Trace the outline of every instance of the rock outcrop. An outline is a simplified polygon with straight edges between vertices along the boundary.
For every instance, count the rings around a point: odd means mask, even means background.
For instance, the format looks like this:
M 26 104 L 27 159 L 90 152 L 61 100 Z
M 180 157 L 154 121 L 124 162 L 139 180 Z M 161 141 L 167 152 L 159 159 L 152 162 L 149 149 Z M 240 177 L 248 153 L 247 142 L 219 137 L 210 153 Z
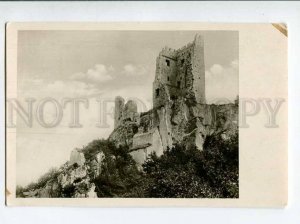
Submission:
M 204 47 L 203 40 L 200 36 L 196 36 L 193 42 L 177 50 L 174 50 L 166 47 L 159 54 L 156 61 L 156 75 L 153 84 L 153 109 L 146 112 L 140 113 L 137 110 L 137 105 L 134 101 L 128 100 L 125 104 L 125 100 L 119 96 L 115 98 L 114 130 L 109 137 L 110 143 L 114 142 L 116 146 L 126 146 L 130 149 L 128 152 L 136 162 L 139 169 L 146 160 L 150 154 L 154 153 L 158 156 L 162 156 L 163 152 L 176 144 L 185 144 L 186 148 L 195 147 L 199 150 L 203 150 L 203 145 L 207 136 L 219 134 L 224 138 L 228 138 L 238 132 L 238 100 L 234 103 L 219 105 L 213 105 L 206 104 L 205 91 Z M 59 191 L 65 197 L 86 197 L 95 198 L 97 197 L 95 184 L 93 182 L 102 172 L 102 168 L 105 167 L 105 161 L 116 161 L 117 158 L 113 155 L 107 156 L 103 150 L 96 145 L 96 153 L 87 156 L 82 150 L 75 149 L 71 152 L 70 160 L 58 170 L 58 175 L 54 177 L 43 186 L 39 188 L 23 193 L 25 197 L 57 197 Z M 75 192 L 74 195 L 69 195 L 69 192 Z
M 109 138 L 118 145 L 127 145 L 130 149 L 130 153 L 140 167 L 144 163 L 148 156 L 155 152 L 159 157 L 167 148 L 171 148 L 174 144 L 183 143 L 188 147 L 195 147 L 200 150 L 203 150 L 203 145 L 207 136 L 219 133 L 226 138 L 238 131 L 238 102 L 221 105 L 212 105 L 206 104 L 205 91 L 204 43 L 201 36 L 196 35 L 193 42 L 177 50 L 172 49 L 165 47 L 159 54 L 156 61 L 156 75 L 153 84 L 153 109 L 145 113 L 138 113 L 136 104 L 130 100 L 125 105 L 125 100 L 121 97 L 116 97 L 115 102 L 115 128 Z
M 48 178 L 49 180 L 42 186 L 36 189 L 22 193 L 24 197 L 52 198 L 59 197 L 69 197 L 84 198 L 88 197 L 93 198 L 97 198 L 97 195 L 95 191 L 95 184 L 91 181 L 101 174 L 101 168 L 104 162 L 105 156 L 103 152 L 99 152 L 87 161 L 82 159 L 83 152 L 80 152 L 76 149 L 75 151 L 73 150 L 70 157 L 70 160 L 63 165 L 56 171 L 54 176 Z
M 78 149 L 73 149 L 75 150 L 72 150 L 70 157 L 70 165 L 77 164 L 80 166 L 82 166 L 85 162 L 85 158 L 83 153 Z
M 163 153 L 163 144 L 159 132 L 158 128 L 155 128 L 151 130 L 151 131 L 134 135 L 133 139 L 133 143 L 130 154 L 136 162 L 138 166 L 138 168 L 141 168 L 141 166 L 147 158 L 151 153 L 156 153 L 157 156 L 161 156 Z

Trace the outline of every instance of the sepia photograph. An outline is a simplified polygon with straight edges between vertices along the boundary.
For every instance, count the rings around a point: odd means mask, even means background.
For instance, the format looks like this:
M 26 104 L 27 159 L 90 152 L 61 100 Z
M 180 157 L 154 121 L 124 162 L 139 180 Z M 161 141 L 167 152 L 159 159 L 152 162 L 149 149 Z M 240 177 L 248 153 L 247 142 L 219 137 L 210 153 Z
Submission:
M 154 224 L 210 223 L 251 224 L 300 224 L 299 164 L 300 88 L 299 64 L 300 52 L 300 3 L 283 1 L 221 1 L 217 2 L 197 1 L 76 1 L 19 2 L 0 1 L 1 42 L 0 65 L 3 74 L 0 85 L 3 108 L 0 114 L 2 141 L 0 175 L 2 180 L 0 218 L 0 224 L 48 224 L 69 223 Z
M 204 26 L 167 24 L 98 24 L 94 26 L 50 25 L 13 23 L 7 25 L 9 39 L 8 52 L 6 122 L 7 138 L 9 142 L 7 150 L 7 193 L 9 202 L 16 205 L 51 204 L 53 198 L 57 204 L 74 205 L 85 203 L 92 205 L 109 205 L 111 199 L 117 199 L 116 205 L 143 203 L 154 205 L 153 199 L 162 200 L 162 205 L 189 204 L 184 199 L 199 199 L 193 205 L 231 205 L 236 204 L 246 205 L 259 204 L 258 199 L 274 180 L 267 168 L 259 177 L 258 172 L 263 166 L 273 167 L 273 162 L 280 165 L 277 170 L 284 170 L 285 156 L 278 159 L 267 158 L 266 146 L 261 139 L 265 138 L 264 130 L 268 128 L 276 135 L 282 135 L 284 126 L 277 127 L 277 122 L 285 124 L 283 98 L 257 98 L 251 97 L 265 88 L 257 77 L 264 77 L 253 71 L 252 64 L 264 62 L 256 59 L 263 56 L 254 51 L 268 53 L 264 44 L 270 44 L 269 37 L 275 44 L 282 43 L 277 56 L 272 56 L 266 60 L 281 60 L 286 49 L 285 42 L 284 25 L 263 24 L 259 25 L 208 25 Z M 273 189 L 282 195 L 265 195 L 268 204 L 281 205 L 285 203 L 285 183 Z M 262 32 L 262 38 L 257 38 L 257 34 L 244 35 L 254 29 Z M 282 64 L 269 67 L 280 72 L 287 68 Z M 263 130 L 255 128 L 257 119 L 267 128 Z M 258 80 L 260 84 L 254 85 L 245 79 Z M 256 181 L 262 183 L 261 187 L 250 187 Z M 285 177 L 277 174 L 275 180 L 282 181 Z M 277 147 L 286 141 L 280 137 Z M 277 151 L 278 155 L 283 155 L 285 151 Z M 93 201 L 81 201 L 86 197 Z M 246 59 L 256 54 L 256 58 Z M 244 44 L 251 40 L 253 44 Z M 273 90 L 280 93 L 281 89 Z
M 30 124 L 22 121 L 17 123 L 17 182 L 16 197 L 80 197 L 205 198 L 237 198 L 239 190 L 238 177 L 238 32 L 234 31 L 47 31 L 20 31 L 18 35 L 18 102 L 22 105 L 29 99 L 30 105 L 37 106 L 37 121 L 33 119 Z

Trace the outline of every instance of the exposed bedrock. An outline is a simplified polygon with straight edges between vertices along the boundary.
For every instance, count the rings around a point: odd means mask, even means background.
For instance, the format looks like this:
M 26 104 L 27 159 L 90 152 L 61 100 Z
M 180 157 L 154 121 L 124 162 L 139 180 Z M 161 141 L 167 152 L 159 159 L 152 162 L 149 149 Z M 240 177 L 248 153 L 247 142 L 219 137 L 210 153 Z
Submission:
M 142 113 L 138 113 L 136 104 L 130 100 L 125 104 L 125 100 L 121 97 L 117 97 L 115 103 L 115 128 L 109 138 L 118 145 L 125 145 L 129 146 L 131 154 L 138 164 L 142 164 L 153 151 L 160 156 L 164 150 L 176 144 L 184 143 L 188 147 L 195 147 L 203 151 L 203 145 L 206 137 L 217 133 L 226 138 L 238 131 L 238 102 L 221 105 L 212 105 L 206 104 L 205 89 L 204 39 L 199 35 L 196 35 L 194 40 L 190 43 L 177 50 L 166 47 L 161 50 L 156 60 L 156 67 L 155 78 L 153 84 L 153 109 L 147 112 Z
M 137 163 L 140 165 L 145 161 L 150 154 L 154 152 L 159 156 L 163 153 L 163 151 L 177 143 L 183 143 L 188 147 L 196 146 L 198 150 L 203 150 L 203 145 L 206 137 L 217 133 L 222 135 L 225 139 L 238 131 L 238 104 L 211 105 L 205 104 L 200 104 L 192 105 L 187 102 L 185 98 L 176 98 L 178 99 L 168 101 L 162 106 L 153 109 L 145 113 L 138 114 L 138 118 L 125 120 L 116 128 L 110 136 L 110 140 L 114 141 L 118 145 L 128 145 L 130 149 L 130 153 Z

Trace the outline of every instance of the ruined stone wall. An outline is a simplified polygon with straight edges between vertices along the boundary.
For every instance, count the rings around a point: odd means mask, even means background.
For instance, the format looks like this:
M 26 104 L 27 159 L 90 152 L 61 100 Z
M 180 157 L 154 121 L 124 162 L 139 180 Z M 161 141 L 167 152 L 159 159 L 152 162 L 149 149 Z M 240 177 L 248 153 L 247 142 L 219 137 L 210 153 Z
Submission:
M 196 98 L 196 102 L 199 103 L 204 104 L 206 103 L 205 92 L 205 74 L 204 53 L 204 45 L 203 38 L 200 36 L 196 35 L 194 42 L 193 52 L 192 61 L 193 84 L 193 90 Z
M 156 61 L 156 72 L 155 79 L 153 83 L 153 104 L 154 108 L 162 105 L 167 101 L 170 99 L 170 95 L 169 90 L 166 86 L 173 86 L 177 82 L 175 81 L 177 70 L 177 53 L 175 50 L 168 48 L 164 48 L 160 53 Z
M 115 102 L 114 119 L 114 128 L 116 128 L 122 121 L 122 119 L 124 107 L 125 100 L 122 97 L 118 96 L 115 98 Z
M 153 109 L 158 108 L 165 105 L 166 102 L 170 101 L 170 92 L 168 86 L 157 81 L 156 80 L 153 84 Z
M 132 145 L 132 140 L 133 136 L 137 133 L 139 128 L 140 118 L 139 114 L 137 111 L 137 103 L 132 100 L 130 100 L 124 105 L 125 100 L 122 97 L 118 96 L 115 100 L 115 113 L 114 128 L 113 132 L 109 135 L 109 140 L 113 141 L 118 145 L 128 145 L 130 148 Z
M 192 61 L 193 46 L 195 45 L 191 44 L 186 47 L 177 51 L 177 73 L 175 77 L 175 79 L 176 87 L 180 89 L 192 89 L 192 75 L 193 77 L 192 70 Z
M 154 107 L 160 106 L 169 99 L 175 99 L 180 97 L 184 97 L 188 99 L 192 99 L 195 103 L 206 103 L 205 96 L 205 76 L 204 53 L 204 46 L 202 37 L 196 35 L 193 42 L 177 50 L 175 50 L 168 48 L 164 48 L 160 53 L 157 59 L 156 68 L 156 74 L 153 86 L 153 103 Z
M 115 102 L 114 121 L 114 128 L 116 128 L 120 125 L 124 123 L 124 121 L 127 121 L 138 122 L 139 116 L 138 112 L 137 111 L 137 103 L 132 100 L 127 100 L 129 101 L 125 104 L 124 105 L 125 101 L 122 97 L 118 96 L 115 98 Z
M 208 105 L 205 101 L 205 83 L 204 50 L 203 40 L 200 36 L 196 36 L 193 42 L 177 50 L 165 48 L 161 51 L 157 59 L 157 63 L 156 76 L 153 85 L 153 109 L 147 112 L 139 114 L 137 110 L 137 106 L 135 102 L 130 100 L 125 104 L 125 100 L 121 97 L 116 97 L 115 102 L 114 125 L 115 127 L 108 140 L 115 142 L 116 146 L 124 145 L 128 146 L 130 154 L 136 162 L 140 169 L 151 153 L 156 153 L 157 156 L 161 156 L 166 149 L 171 147 L 178 143 L 183 144 L 186 148 L 195 147 L 199 150 L 203 150 L 203 146 L 206 138 L 211 135 L 219 134 L 224 138 L 228 138 L 232 135 L 238 133 L 238 98 L 235 103 L 220 105 Z M 85 159 L 83 152 L 75 148 L 71 153 L 70 160 L 60 169 L 57 183 L 47 182 L 46 186 L 41 189 L 37 189 L 31 192 L 25 192 L 24 195 L 30 197 L 55 197 L 51 192 L 57 192 L 58 183 L 64 188 L 70 185 L 74 186 L 76 190 L 75 197 L 98 197 L 95 193 L 95 185 L 89 181 L 94 179 L 102 172 L 101 168 L 106 158 L 105 154 L 101 151 L 91 159 Z M 85 183 L 87 187 L 83 192 L 79 185 Z
M 160 53 L 156 61 L 156 78 L 155 76 L 156 81 L 158 81 L 163 84 L 171 84 L 171 79 L 176 73 L 176 64 L 177 58 L 176 60 L 177 54 L 177 52 L 173 49 L 165 47 Z
M 135 122 L 138 122 L 139 116 L 138 112 L 137 111 L 137 106 L 136 102 L 132 101 L 134 100 L 129 100 L 125 105 L 123 112 L 123 120 L 127 120 Z
M 162 50 L 157 58 L 156 65 L 156 75 L 153 84 L 153 110 L 138 115 L 136 105 L 132 102 L 128 102 L 124 106 L 124 101 L 120 100 L 116 103 L 120 108 L 115 117 L 121 117 L 121 120 L 109 138 L 116 141 L 119 144 L 126 144 L 130 146 L 132 155 L 139 165 L 146 159 L 148 154 L 153 151 L 158 152 L 162 152 L 167 149 L 178 143 L 183 143 L 188 147 L 196 147 L 202 151 L 204 142 L 207 136 L 219 133 L 225 137 L 238 132 L 238 103 L 221 105 L 210 105 L 206 104 L 205 95 L 205 77 L 204 54 L 204 45 L 202 37 L 196 35 L 194 41 L 179 49 L 175 50 L 166 47 Z

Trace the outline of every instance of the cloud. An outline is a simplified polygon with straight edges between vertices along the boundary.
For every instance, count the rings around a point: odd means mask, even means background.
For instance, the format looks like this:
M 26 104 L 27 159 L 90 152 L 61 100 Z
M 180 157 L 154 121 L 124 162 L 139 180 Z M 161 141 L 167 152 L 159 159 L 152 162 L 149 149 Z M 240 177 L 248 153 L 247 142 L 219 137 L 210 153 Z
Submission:
M 218 75 L 222 73 L 224 69 L 221 65 L 217 64 L 213 64 L 215 65 L 212 65 L 209 71 L 213 74 L 214 74 Z
M 68 104 L 63 110 L 63 117 L 59 126 L 55 128 L 49 129 L 42 128 L 36 121 L 30 131 L 27 126 L 18 136 L 17 147 L 18 160 L 17 173 L 17 183 L 24 186 L 33 181 L 35 181 L 52 167 L 58 167 L 65 162 L 69 158 L 70 152 L 73 148 L 82 146 L 87 144 L 93 140 L 99 138 L 107 138 L 112 131 L 114 126 L 113 115 L 108 114 L 114 106 L 114 100 L 115 96 L 119 95 L 123 96 L 126 100 L 138 98 L 137 104 L 139 111 L 145 111 L 151 108 L 152 96 L 152 85 L 146 85 L 124 86 L 117 89 L 109 89 L 109 91 L 104 91 L 101 96 L 106 106 L 100 106 L 99 102 L 94 99 L 89 99 L 89 107 L 87 108 L 80 104 L 80 115 L 79 120 L 84 128 L 69 128 L 69 124 L 72 119 L 71 112 L 72 107 Z M 61 100 L 57 97 L 75 97 L 100 91 L 92 84 L 75 80 L 59 80 L 51 82 L 38 80 L 39 85 L 36 85 L 33 91 L 40 96 L 46 94 L 56 99 L 60 104 Z M 99 121 L 101 116 L 102 123 L 105 119 L 109 127 L 97 127 L 96 125 Z M 48 122 L 53 120 L 52 111 L 45 115 Z M 44 158 L 48 158 L 46 162 L 42 162 Z M 45 113 L 48 113 L 48 108 L 45 108 Z M 40 133 L 38 135 L 33 133 Z
M 29 97 L 37 98 L 36 99 L 50 96 L 54 98 L 73 97 L 97 97 L 101 94 L 114 90 L 122 89 L 125 87 L 130 89 L 129 86 L 139 86 L 145 82 L 145 78 L 151 78 L 151 75 L 144 75 L 147 74 L 152 74 L 144 66 L 140 65 L 127 64 L 123 65 L 119 68 L 115 68 L 112 66 L 108 66 L 101 64 L 96 64 L 93 68 L 89 69 L 84 73 L 82 72 L 76 73 L 66 79 L 60 80 L 38 79 L 38 78 L 26 80 L 23 80 L 20 90 L 23 93 L 19 95 L 24 98 Z M 27 85 L 29 81 L 31 85 Z
M 48 97 L 51 97 L 56 99 L 60 99 L 66 97 L 89 97 L 101 94 L 103 91 L 93 83 L 89 83 L 75 80 L 58 80 L 54 81 L 44 80 L 31 80 L 29 86 L 28 81 L 23 82 L 22 84 L 24 87 L 19 90 L 19 95 L 21 99 L 29 98 L 40 99 Z
M 124 74 L 128 76 L 141 76 L 146 74 L 147 70 L 144 66 L 139 65 L 137 66 L 130 64 L 126 64 L 123 68 L 122 74 Z
M 206 77 L 206 97 L 208 103 L 217 103 L 218 100 L 222 99 L 221 102 L 224 103 L 224 100 L 233 102 L 238 94 L 239 93 L 238 64 L 238 60 L 234 60 L 226 66 L 224 66 L 217 64 L 212 65 L 205 73 Z
M 224 66 L 224 68 L 222 65 L 218 64 L 213 64 L 208 71 L 205 72 L 209 72 L 214 75 L 222 75 L 224 73 L 224 69 L 230 69 L 230 68 L 234 69 L 238 69 L 239 63 L 240 62 L 236 59 L 232 61 L 231 61 L 229 65 L 228 66 Z
M 90 82 L 95 82 L 99 83 L 108 81 L 113 79 L 112 74 L 114 72 L 114 68 L 112 66 L 108 67 L 102 64 L 96 64 L 93 68 L 89 69 L 88 70 L 86 73 L 77 73 L 71 76 L 71 79 L 74 80 L 82 80 Z
M 55 93 L 55 95 L 58 95 L 64 97 L 71 97 L 86 96 L 95 94 L 100 91 L 92 84 L 87 83 L 79 81 L 64 81 L 58 80 L 53 82 L 52 82 L 44 86 L 44 91 L 48 93 Z

